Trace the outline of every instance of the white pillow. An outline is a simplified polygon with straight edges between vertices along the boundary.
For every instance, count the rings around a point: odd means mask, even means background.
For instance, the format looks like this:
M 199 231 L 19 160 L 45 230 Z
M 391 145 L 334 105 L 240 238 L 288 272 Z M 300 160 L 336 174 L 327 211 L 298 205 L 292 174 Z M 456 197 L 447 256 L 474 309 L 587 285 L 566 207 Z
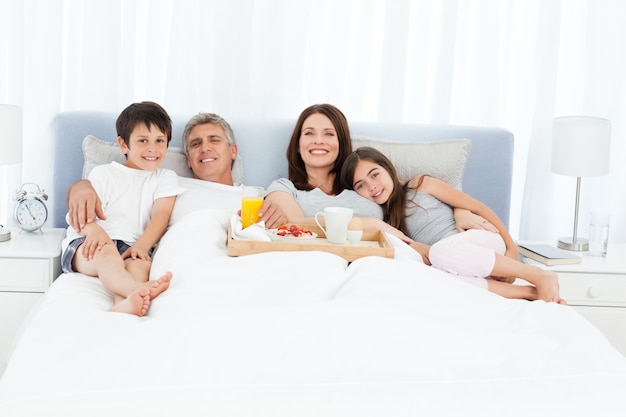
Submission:
M 352 137 L 353 149 L 365 146 L 372 147 L 380 151 L 390 159 L 397 171 L 400 180 L 408 181 L 418 175 L 426 174 L 442 180 L 460 190 L 462 186 L 462 180 L 472 142 L 468 139 L 453 139 L 441 141 L 421 142 L 412 142 L 390 141 L 361 136 Z
M 102 140 L 92 135 L 87 135 L 82 144 L 84 159 L 83 174 L 83 178 L 87 178 L 90 171 L 97 165 L 108 164 L 113 161 L 123 164 L 127 160 L 116 142 L 110 142 Z M 161 167 L 172 170 L 182 177 L 193 177 L 193 174 L 187 163 L 186 157 L 182 149 L 178 147 L 169 147 L 167 153 L 166 157 Z M 236 184 L 243 182 L 243 166 L 241 158 L 238 154 L 232 169 L 233 175 L 233 180 Z

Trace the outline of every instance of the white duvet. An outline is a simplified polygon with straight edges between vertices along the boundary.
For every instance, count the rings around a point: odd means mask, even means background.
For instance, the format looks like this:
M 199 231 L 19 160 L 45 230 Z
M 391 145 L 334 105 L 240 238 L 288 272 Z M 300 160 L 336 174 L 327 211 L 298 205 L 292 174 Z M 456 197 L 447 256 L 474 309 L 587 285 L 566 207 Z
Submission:
M 170 289 L 154 300 L 146 318 L 108 312 L 112 298 L 98 280 L 78 274 L 64 274 L 56 281 L 28 321 L 0 384 L 0 416 L 89 416 L 100 415 L 133 416 L 318 416 L 515 415 L 624 415 L 621 397 L 626 390 L 626 361 L 600 333 L 571 308 L 552 303 L 506 300 L 410 259 L 361 258 L 349 265 L 342 258 L 323 252 L 268 253 L 234 258 L 226 256 L 224 232 L 231 214 L 217 211 L 197 211 L 175 223 L 164 237 L 154 259 L 153 278 L 170 269 L 174 276 Z

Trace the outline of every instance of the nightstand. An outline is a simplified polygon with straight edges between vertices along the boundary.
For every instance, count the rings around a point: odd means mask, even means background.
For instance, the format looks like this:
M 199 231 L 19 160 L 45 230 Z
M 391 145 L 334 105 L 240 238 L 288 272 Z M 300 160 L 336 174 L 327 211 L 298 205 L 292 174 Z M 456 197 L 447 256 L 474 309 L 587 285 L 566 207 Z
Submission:
M 0 376 L 3 372 L 15 338 L 27 314 L 61 272 L 60 263 L 61 243 L 65 235 L 66 229 L 54 228 L 33 232 L 21 232 L 15 228 L 11 232 L 11 239 L 0 244 Z
M 609 243 L 606 257 L 588 256 L 586 252 L 573 252 L 582 257 L 582 262 L 578 264 L 548 266 L 530 259 L 523 257 L 525 263 L 537 265 L 557 273 L 559 277 L 561 296 L 583 316 L 590 322 L 595 325 L 622 354 L 626 356 L 626 244 Z

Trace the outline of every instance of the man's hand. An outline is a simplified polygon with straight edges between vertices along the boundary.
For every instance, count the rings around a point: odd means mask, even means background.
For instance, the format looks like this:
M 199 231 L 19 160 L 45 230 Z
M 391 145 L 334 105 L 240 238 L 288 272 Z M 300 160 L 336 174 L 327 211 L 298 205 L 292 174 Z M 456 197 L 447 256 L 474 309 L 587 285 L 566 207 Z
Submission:
M 267 200 L 265 200 L 263 205 L 260 209 L 258 214 L 261 220 L 265 222 L 265 227 L 269 229 L 273 229 L 278 227 L 281 225 L 288 223 L 288 218 L 286 213 L 282 207 L 277 204 Z
M 68 220 L 71 226 L 79 233 L 88 223 L 92 223 L 98 218 L 104 220 L 106 217 L 103 212 L 101 202 L 97 194 L 88 180 L 81 180 L 71 186 L 67 194 L 67 204 L 69 209 Z

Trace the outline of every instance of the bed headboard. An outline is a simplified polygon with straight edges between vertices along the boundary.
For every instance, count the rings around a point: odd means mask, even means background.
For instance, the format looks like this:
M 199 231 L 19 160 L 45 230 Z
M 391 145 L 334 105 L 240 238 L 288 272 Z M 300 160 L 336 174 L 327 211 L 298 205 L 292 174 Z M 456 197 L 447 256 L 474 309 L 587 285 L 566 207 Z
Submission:
M 365 136 L 398 141 L 439 141 L 448 139 L 469 138 L 472 143 L 463 181 L 463 191 L 491 207 L 507 226 L 509 221 L 513 159 L 513 134 L 506 129 L 489 127 L 395 123 L 352 122 L 350 126 L 353 136 Z M 56 116 L 53 125 L 54 155 L 54 179 L 53 192 L 56 197 L 51 208 L 51 227 L 66 227 L 65 216 L 67 209 L 65 195 L 70 185 L 81 178 L 84 160 L 81 143 L 88 134 L 107 141 L 116 142 L 115 121 L 117 117 L 115 113 L 79 111 L 61 113 Z M 267 186 L 275 179 L 287 176 L 287 166 L 285 150 L 296 120 L 276 119 L 228 119 L 234 131 L 243 165 L 245 184 Z M 172 115 L 173 133 L 170 147 L 182 147 L 182 131 L 189 116 Z

